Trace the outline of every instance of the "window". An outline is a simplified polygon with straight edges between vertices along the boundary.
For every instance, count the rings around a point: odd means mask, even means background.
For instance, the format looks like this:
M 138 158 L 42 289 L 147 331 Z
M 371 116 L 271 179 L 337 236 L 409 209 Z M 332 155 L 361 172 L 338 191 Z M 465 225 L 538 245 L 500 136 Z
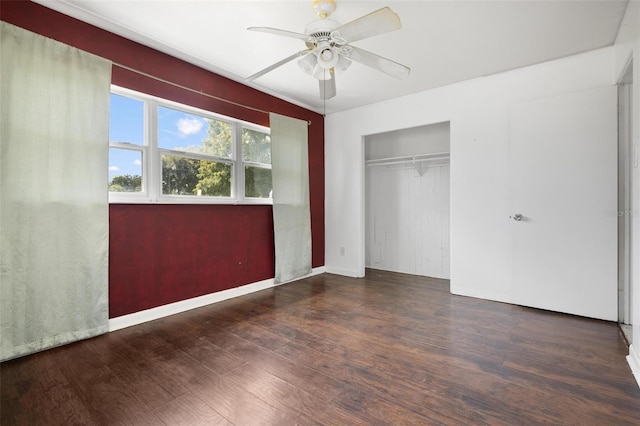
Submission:
M 244 167 L 244 189 L 246 197 L 259 198 L 271 198 L 272 183 L 271 176 L 271 143 L 269 134 L 244 127 L 242 129 L 242 159 Z
M 269 128 L 243 122 L 209 112 L 119 88 L 113 87 L 111 97 L 109 167 L 110 202 L 222 203 L 271 203 L 271 149 Z
M 146 147 L 144 141 L 144 101 L 112 93 L 110 100 L 110 119 L 109 136 L 110 140 L 109 157 L 109 192 L 133 192 L 138 193 L 142 192 L 143 162 L 146 158 Z

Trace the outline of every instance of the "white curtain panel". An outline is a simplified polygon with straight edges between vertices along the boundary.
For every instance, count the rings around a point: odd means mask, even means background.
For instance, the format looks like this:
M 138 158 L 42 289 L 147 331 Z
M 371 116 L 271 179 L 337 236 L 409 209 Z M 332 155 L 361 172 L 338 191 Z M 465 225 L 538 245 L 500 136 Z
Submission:
M 270 117 L 272 161 L 273 207 L 275 254 L 275 284 L 283 283 L 311 273 L 311 232 L 309 198 L 308 145 L 308 122 L 272 113 Z
M 0 91 L 1 95 L 0 134 L 0 359 L 5 360 L 106 332 L 108 328 L 108 196 L 107 185 L 109 100 L 111 63 L 106 60 L 0 21 L 1 31 Z

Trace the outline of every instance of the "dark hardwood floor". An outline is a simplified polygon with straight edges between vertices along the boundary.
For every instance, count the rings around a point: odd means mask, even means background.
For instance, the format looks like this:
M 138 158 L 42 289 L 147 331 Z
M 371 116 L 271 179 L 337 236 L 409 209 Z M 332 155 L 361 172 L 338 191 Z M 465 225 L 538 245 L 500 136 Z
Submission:
M 628 350 L 616 324 L 510 305 L 450 295 L 448 281 L 370 270 L 365 279 L 352 279 L 325 274 L 7 362 L 1 364 L 1 425 L 40 425 L 105 424 L 229 425 L 269 424 L 274 425 L 358 425 L 381 424 L 404 425 L 453 424 L 531 425 L 536 424 L 606 425 L 640 424 L 640 391 L 625 360 Z

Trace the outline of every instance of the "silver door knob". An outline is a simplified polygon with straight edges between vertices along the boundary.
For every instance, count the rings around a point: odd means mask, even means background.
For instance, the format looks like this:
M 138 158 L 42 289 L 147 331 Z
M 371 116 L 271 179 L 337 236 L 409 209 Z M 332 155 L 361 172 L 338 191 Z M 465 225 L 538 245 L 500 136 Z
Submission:
M 523 217 L 523 215 L 518 213 L 508 217 L 511 218 L 515 220 L 516 221 L 522 221 Z

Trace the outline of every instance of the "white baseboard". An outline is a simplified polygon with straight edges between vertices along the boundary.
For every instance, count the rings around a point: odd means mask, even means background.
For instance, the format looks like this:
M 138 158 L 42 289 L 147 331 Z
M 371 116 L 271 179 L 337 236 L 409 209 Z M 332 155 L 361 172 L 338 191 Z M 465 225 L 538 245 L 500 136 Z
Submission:
M 640 355 L 632 344 L 629 347 L 629 354 L 626 358 L 629 365 L 638 385 L 640 386 Z
M 109 322 L 109 331 L 114 331 L 183 312 L 208 305 L 277 286 L 276 285 L 273 278 L 258 282 L 193 298 L 157 307 L 110 319 Z M 290 282 L 320 274 L 326 271 L 324 265 L 323 267 L 313 268 L 311 273 L 306 276 L 288 282 Z M 281 283 L 277 285 L 287 284 Z
M 362 278 L 363 276 L 361 272 L 352 270 L 337 268 L 336 268 L 328 266 L 326 268 L 326 272 L 329 273 L 344 276 L 355 278 Z
M 455 295 L 471 297 L 505 303 L 514 303 L 510 295 L 505 294 L 501 293 L 492 292 L 480 291 L 472 287 L 466 287 L 457 285 L 452 281 L 450 285 L 450 290 L 451 294 Z

